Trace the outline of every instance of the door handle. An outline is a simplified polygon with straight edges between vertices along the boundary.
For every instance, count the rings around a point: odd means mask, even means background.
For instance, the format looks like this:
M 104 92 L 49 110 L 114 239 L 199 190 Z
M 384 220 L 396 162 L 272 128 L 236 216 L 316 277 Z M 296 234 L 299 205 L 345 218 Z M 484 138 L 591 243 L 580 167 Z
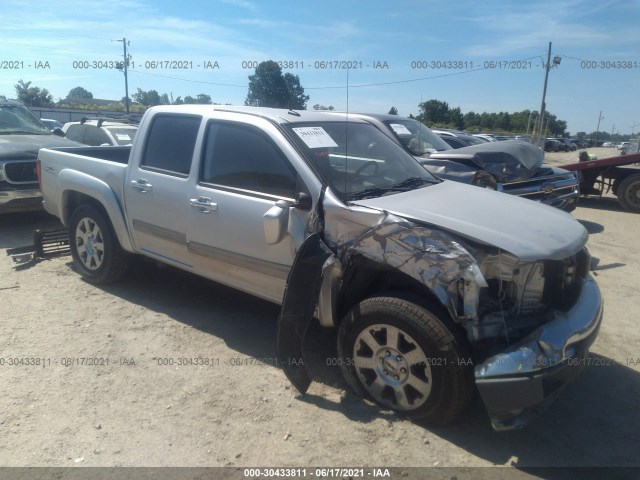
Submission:
M 189 202 L 192 207 L 196 208 L 199 212 L 207 214 L 213 211 L 217 211 L 218 205 L 212 202 L 211 198 L 202 196 L 190 199 Z
M 152 190 L 153 188 L 152 184 L 151 184 L 146 180 L 141 178 L 136 180 L 132 180 L 131 183 L 132 187 L 136 189 L 141 193 L 146 193 Z

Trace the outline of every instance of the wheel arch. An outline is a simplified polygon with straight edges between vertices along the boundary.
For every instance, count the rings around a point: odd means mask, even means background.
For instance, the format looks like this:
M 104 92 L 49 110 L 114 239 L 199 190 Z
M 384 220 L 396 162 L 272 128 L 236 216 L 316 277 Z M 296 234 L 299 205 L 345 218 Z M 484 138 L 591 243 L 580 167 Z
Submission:
M 80 205 L 87 204 L 93 205 L 100 209 L 107 217 L 122 248 L 127 251 L 134 252 L 133 246 L 125 220 L 123 210 L 112 188 L 106 183 L 92 176 L 74 170 L 63 170 L 58 177 L 61 193 L 60 212 L 59 217 L 64 225 L 69 225 L 73 213 Z
M 409 300 L 442 316 L 446 316 L 452 322 L 456 315 L 451 306 L 428 287 L 409 275 L 388 265 L 376 262 L 367 258 L 357 257 L 348 265 L 343 274 L 342 287 L 338 293 L 336 313 L 334 320 L 336 327 L 348 311 L 355 305 L 365 299 L 375 296 L 393 296 Z

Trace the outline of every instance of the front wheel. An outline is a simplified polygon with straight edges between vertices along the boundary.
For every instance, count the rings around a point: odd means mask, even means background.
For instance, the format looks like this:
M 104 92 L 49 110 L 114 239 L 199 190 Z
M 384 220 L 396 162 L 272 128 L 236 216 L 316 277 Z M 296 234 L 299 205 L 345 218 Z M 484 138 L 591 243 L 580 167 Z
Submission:
M 393 297 L 373 297 L 365 300 L 354 306 L 341 322 L 338 335 L 338 351 L 341 367 L 346 380 L 356 393 L 372 400 L 379 405 L 413 418 L 421 418 L 433 425 L 442 425 L 450 423 L 464 410 L 470 401 L 473 389 L 473 369 L 466 342 L 461 336 L 456 336 L 443 320 L 423 307 L 404 299 Z
M 82 205 L 75 210 L 71 218 L 69 235 L 70 239 L 70 247 L 75 267 L 87 281 L 97 284 L 109 283 L 121 278 L 126 270 L 128 257 L 127 253 L 122 249 L 112 228 L 110 221 L 102 211 L 93 205 Z
M 622 182 L 621 182 L 616 191 L 620 205 L 626 210 L 637 213 L 640 213 L 640 173 L 626 177 Z

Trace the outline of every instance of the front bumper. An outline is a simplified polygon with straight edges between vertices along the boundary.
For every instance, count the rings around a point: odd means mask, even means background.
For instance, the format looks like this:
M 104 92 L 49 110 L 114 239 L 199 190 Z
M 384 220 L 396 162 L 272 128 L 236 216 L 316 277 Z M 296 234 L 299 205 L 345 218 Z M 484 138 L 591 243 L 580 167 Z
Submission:
M 526 425 L 549 405 L 564 386 L 581 372 L 585 365 L 589 347 L 596 338 L 602 320 L 603 306 L 600 291 L 592 277 L 588 276 L 583 285 L 579 298 L 570 310 L 556 313 L 553 319 L 504 351 L 489 358 L 475 367 L 476 385 L 489 413 L 493 428 L 497 430 L 507 430 L 520 428 Z
M 17 189 L 0 189 L 0 213 L 18 212 L 25 211 L 33 211 L 42 209 L 42 195 L 39 189 L 37 188 Z
M 556 208 L 569 212 L 573 211 L 577 205 L 579 194 L 579 183 L 577 177 L 567 172 L 561 175 L 553 175 L 541 177 L 535 177 L 525 180 L 498 185 L 498 190 L 532 200 L 541 202 Z

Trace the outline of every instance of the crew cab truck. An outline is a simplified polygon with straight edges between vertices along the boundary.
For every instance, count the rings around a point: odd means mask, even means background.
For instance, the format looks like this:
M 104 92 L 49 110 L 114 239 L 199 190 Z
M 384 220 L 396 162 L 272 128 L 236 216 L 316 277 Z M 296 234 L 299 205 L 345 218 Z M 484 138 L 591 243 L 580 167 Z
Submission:
M 467 407 L 475 387 L 479 390 L 495 429 L 518 428 L 528 423 L 579 370 L 602 321 L 602 299 L 591 274 L 586 230 L 567 213 L 530 201 L 433 177 L 407 152 L 370 123 L 343 115 L 246 107 L 158 106 L 147 110 L 131 147 L 41 149 L 39 157 L 44 206 L 68 227 L 74 265 L 88 281 L 100 284 L 116 280 L 125 273 L 131 254 L 141 254 L 279 304 L 277 356 L 286 375 L 303 394 L 314 377 L 304 361 L 303 340 L 314 317 L 323 327 L 338 327 L 338 363 L 352 390 L 386 408 L 436 424 L 450 423 Z

